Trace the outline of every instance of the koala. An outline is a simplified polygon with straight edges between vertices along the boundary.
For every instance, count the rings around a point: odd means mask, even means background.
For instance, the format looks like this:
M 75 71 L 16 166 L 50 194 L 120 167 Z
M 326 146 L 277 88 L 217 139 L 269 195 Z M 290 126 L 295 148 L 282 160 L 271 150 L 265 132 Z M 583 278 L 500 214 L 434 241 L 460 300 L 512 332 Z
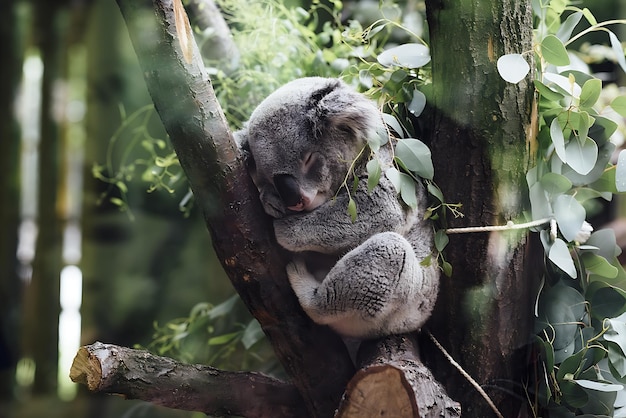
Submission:
M 250 174 L 257 188 L 265 212 L 272 217 L 276 241 L 293 255 L 286 268 L 289 281 L 304 311 L 316 323 L 329 326 L 343 337 L 361 340 L 414 331 L 420 328 L 428 318 L 436 301 L 439 279 L 437 263 L 421 262 L 433 252 L 433 231 L 427 220 L 423 220 L 425 193 L 421 185 L 416 185 L 419 204 L 417 208 L 410 208 L 402 202 L 392 183 L 383 176 L 372 191 L 368 193 L 366 165 L 370 150 L 365 150 L 367 138 L 385 128 L 380 112 L 373 103 L 338 79 L 311 77 L 295 80 L 283 86 L 267 97 L 253 112 L 248 122 L 234 136 L 245 155 Z M 357 205 L 357 218 L 353 222 L 347 210 L 350 195 Z M 390 165 L 392 156 L 381 148 L 380 152 Z M 352 189 L 354 173 L 358 180 L 356 190 Z

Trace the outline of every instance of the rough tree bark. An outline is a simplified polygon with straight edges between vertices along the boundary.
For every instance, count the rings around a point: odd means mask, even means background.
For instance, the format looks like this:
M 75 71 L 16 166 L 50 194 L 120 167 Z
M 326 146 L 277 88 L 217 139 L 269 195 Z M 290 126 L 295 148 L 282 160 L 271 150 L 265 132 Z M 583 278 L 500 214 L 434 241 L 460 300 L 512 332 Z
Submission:
M 274 396 L 256 397 L 253 401 L 283 406 L 286 412 L 294 411 L 295 386 L 309 416 L 317 417 L 333 417 L 345 388 L 356 371 L 341 339 L 327 328 L 316 325 L 303 313 L 286 279 L 284 254 L 274 240 L 270 221 L 261 208 L 256 191 L 246 171 L 240 154 L 233 140 L 192 37 L 187 19 L 178 0 L 116 0 L 124 16 L 151 95 L 203 213 L 217 253 L 234 286 L 271 341 L 279 359 L 291 377 L 294 386 L 272 381 Z M 347 412 L 354 401 L 362 416 L 397 415 L 399 409 L 408 411 L 409 416 L 459 416 L 459 405 L 450 399 L 418 360 L 415 344 L 395 344 L 395 337 L 370 344 L 379 347 L 352 383 L 342 408 Z M 100 381 L 103 373 L 99 356 L 89 352 L 94 346 L 81 349 L 72 368 L 73 379 L 85 383 Z M 153 392 L 138 390 L 126 384 L 139 373 L 128 369 L 130 361 L 117 364 L 121 369 L 112 385 L 92 385 L 96 390 L 115 391 L 148 400 L 156 399 Z M 171 388 L 170 374 L 184 366 L 167 359 L 151 357 L 150 374 L 141 369 L 142 379 Z M 354 400 L 361 389 L 374 393 L 388 386 L 389 378 L 398 380 L 400 393 L 366 410 Z M 239 388 L 252 389 L 258 382 L 258 374 L 240 374 Z M 237 401 L 232 392 L 222 393 L 224 403 L 235 405 Z M 185 396 L 201 397 L 204 393 L 184 390 Z M 224 413 L 222 409 L 214 409 L 217 399 L 208 412 L 214 414 Z M 178 399 L 170 399 L 169 406 L 179 407 Z M 110 347 L 117 352 L 125 351 L 118 347 Z M 423 393 L 417 393 L 422 388 L 429 388 Z M 300 409 L 291 416 L 300 416 Z M 384 379 L 376 378 L 382 371 Z M 135 362 L 140 369 L 145 366 Z
M 529 1 L 443 0 L 426 0 L 430 35 L 433 82 L 431 120 L 427 123 L 438 183 L 450 203 L 462 202 L 464 218 L 450 220 L 450 227 L 500 225 L 520 218 L 523 208 L 526 170 L 529 163 L 528 147 L 533 139 L 532 126 L 533 91 L 531 77 L 516 85 L 505 83 L 496 72 L 496 61 L 502 54 L 532 51 L 532 15 Z M 523 408 L 522 397 L 511 396 L 512 391 L 519 394 L 526 363 L 524 356 L 532 324 L 532 288 L 527 235 L 520 233 L 494 233 L 452 235 L 445 255 L 454 268 L 453 277 L 443 280 L 436 312 L 430 326 L 432 331 L 460 364 L 486 389 L 504 416 L 513 417 Z M 435 374 L 461 404 L 467 416 L 488 417 L 493 413 L 467 382 L 444 361 Z
M 171 408 L 203 412 L 210 415 L 229 416 L 240 416 L 252 418 L 271 417 L 301 417 L 307 415 L 302 399 L 294 386 L 261 374 L 223 371 L 207 366 L 182 364 L 166 358 L 153 355 L 146 351 L 98 343 L 80 348 L 73 365 L 70 377 L 75 381 L 86 385 L 89 390 L 123 394 L 127 399 L 140 399 Z
M 343 391 L 354 370 L 342 341 L 328 329 L 313 324 L 303 312 L 289 286 L 285 272 L 285 257 L 276 246 L 269 221 L 263 211 L 220 107 L 217 101 L 185 15 L 175 14 L 173 1 L 117 0 L 128 27 L 130 36 L 144 73 L 146 84 L 191 186 L 211 234 L 215 250 L 234 286 L 249 309 L 258 320 L 274 347 L 277 355 L 302 395 L 309 413 L 314 416 L 332 416 Z

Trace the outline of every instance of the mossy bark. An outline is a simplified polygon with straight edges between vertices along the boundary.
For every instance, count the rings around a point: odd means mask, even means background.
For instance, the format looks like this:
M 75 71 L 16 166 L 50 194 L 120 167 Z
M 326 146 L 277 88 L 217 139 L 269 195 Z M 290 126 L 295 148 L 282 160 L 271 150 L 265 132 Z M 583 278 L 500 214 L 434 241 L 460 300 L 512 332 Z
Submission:
M 429 127 L 426 137 L 431 146 L 437 174 L 435 179 L 450 203 L 462 202 L 464 218 L 448 219 L 450 227 L 496 225 L 521 219 L 525 197 L 525 175 L 530 159 L 529 151 L 533 138 L 532 122 L 533 92 L 531 75 L 516 85 L 507 83 L 499 77 L 496 66 L 497 58 L 506 53 L 524 53 L 532 50 L 532 15 L 529 1 L 447 0 L 430 0 L 426 2 L 431 48 L 433 83 L 430 98 Z M 504 416 L 515 416 L 523 406 L 522 398 L 510 394 L 520 390 L 525 369 L 525 355 L 532 323 L 532 269 L 527 258 L 528 234 L 514 232 L 453 235 L 444 255 L 453 266 L 453 276 L 443 280 L 436 311 L 430 326 L 432 331 L 458 362 L 486 389 Z M 446 386 L 451 396 L 460 401 L 465 416 L 487 417 L 494 413 L 464 379 L 441 360 L 435 374 Z M 532 53 L 525 56 L 532 60 Z

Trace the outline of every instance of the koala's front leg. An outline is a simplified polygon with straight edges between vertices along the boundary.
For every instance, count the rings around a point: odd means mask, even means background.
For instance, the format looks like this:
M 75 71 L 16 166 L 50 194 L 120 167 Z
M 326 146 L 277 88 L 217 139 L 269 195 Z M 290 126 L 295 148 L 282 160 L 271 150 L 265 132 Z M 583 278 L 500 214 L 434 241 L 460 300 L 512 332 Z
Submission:
M 305 311 L 314 322 L 328 325 L 341 335 L 356 338 L 373 338 L 379 336 L 413 331 L 421 327 L 428 317 L 434 305 L 438 288 L 438 274 L 436 266 L 421 266 L 409 242 L 399 234 L 388 232 L 375 235 L 340 259 L 320 284 L 307 269 L 303 261 L 298 260 L 288 265 L 287 272 L 292 287 Z
M 348 251 L 375 234 L 386 231 L 398 231 L 399 227 L 407 225 L 407 215 L 406 210 L 399 201 L 395 188 L 385 179 L 381 179 L 381 184 L 370 193 L 367 192 L 366 180 L 362 180 L 353 198 L 357 205 L 357 219 L 353 221 L 347 211 L 349 195 L 343 191 L 333 200 L 328 201 L 311 212 L 295 214 L 274 221 L 275 234 L 278 242 L 281 246 L 293 252 L 313 251 L 328 254 L 342 253 Z

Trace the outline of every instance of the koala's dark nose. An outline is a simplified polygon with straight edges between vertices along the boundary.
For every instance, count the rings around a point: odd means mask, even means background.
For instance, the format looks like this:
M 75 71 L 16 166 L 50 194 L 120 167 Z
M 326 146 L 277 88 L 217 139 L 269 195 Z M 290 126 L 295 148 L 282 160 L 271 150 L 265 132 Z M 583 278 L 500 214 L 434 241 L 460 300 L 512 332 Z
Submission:
M 281 174 L 279 175 L 275 175 L 273 179 L 274 181 L 274 185 L 280 197 L 284 204 L 288 207 L 297 205 L 301 203 L 302 199 L 299 186 L 296 180 L 293 176 L 286 174 Z

